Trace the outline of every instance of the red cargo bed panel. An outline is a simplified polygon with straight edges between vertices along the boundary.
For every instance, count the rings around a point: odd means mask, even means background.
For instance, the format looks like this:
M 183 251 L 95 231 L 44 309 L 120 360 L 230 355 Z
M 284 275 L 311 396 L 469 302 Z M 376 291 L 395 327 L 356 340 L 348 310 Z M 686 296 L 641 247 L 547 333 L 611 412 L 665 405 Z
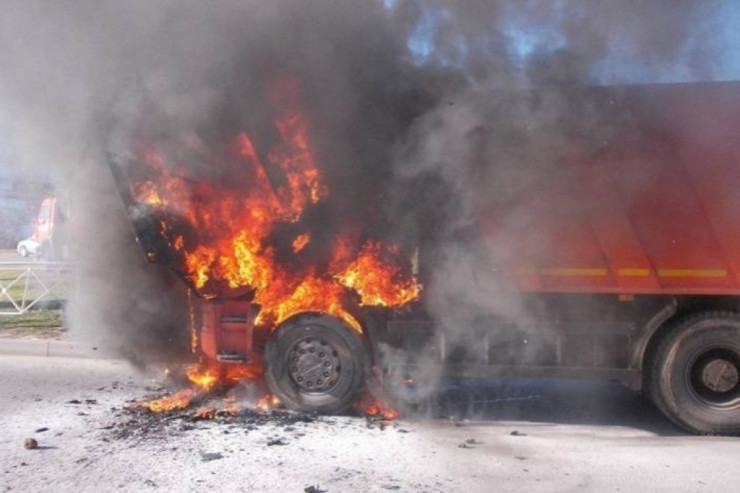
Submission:
M 480 224 L 494 268 L 504 271 L 513 288 L 527 291 L 566 292 L 685 294 L 740 294 L 740 116 L 740 83 L 707 83 L 623 88 L 618 91 L 604 89 L 604 97 L 614 98 L 616 111 L 629 115 L 629 127 L 597 157 L 586 158 L 548 169 L 547 174 L 536 178 L 515 203 L 493 203 L 481 211 Z

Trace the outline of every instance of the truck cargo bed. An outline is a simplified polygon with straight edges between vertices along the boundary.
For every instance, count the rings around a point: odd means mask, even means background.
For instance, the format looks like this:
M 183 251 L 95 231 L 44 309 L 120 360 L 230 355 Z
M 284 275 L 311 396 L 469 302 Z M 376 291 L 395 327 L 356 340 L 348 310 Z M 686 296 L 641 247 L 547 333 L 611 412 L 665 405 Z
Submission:
M 513 200 L 493 197 L 480 213 L 480 227 L 493 269 L 502 270 L 512 289 L 531 292 L 576 292 L 635 294 L 740 294 L 740 93 L 740 82 L 681 84 L 594 89 L 613 112 L 620 129 L 599 145 L 598 153 L 572 152 L 575 157 L 543 171 L 524 168 L 500 170 L 504 182 L 524 183 Z

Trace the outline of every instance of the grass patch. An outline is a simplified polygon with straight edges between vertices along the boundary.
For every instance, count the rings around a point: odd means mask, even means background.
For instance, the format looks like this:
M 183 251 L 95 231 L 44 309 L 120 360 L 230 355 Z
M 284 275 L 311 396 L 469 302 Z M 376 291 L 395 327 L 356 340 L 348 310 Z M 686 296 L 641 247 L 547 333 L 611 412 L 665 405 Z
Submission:
M 37 269 L 32 269 L 32 274 L 24 270 L 12 269 L 2 269 L 0 273 L 0 285 L 6 290 L 0 293 L 0 311 L 13 312 L 15 308 L 11 300 L 18 306 L 27 306 L 39 297 L 44 295 L 34 306 L 59 307 L 68 299 L 72 289 L 71 276 L 70 271 L 60 271 Z M 45 293 L 46 289 L 50 290 Z
M 0 330 L 12 328 L 41 329 L 63 327 L 63 313 L 61 309 L 49 309 L 47 310 L 33 310 L 21 315 L 8 315 L 0 316 Z
M 64 332 L 63 309 L 72 290 L 73 273 L 69 270 L 63 270 L 33 266 L 29 268 L 15 269 L 0 269 L 0 285 L 3 289 L 0 293 L 0 338 L 61 338 Z M 15 314 L 17 307 L 27 307 L 34 302 L 30 309 L 22 314 Z

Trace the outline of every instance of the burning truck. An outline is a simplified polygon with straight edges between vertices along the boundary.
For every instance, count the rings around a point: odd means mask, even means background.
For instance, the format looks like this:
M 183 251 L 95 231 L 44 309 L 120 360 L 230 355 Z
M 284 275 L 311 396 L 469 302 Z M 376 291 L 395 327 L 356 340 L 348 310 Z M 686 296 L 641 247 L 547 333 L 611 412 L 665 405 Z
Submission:
M 710 83 L 591 88 L 590 92 L 618 121 L 618 129 L 588 152 L 580 149 L 577 134 L 567 160 L 545 170 L 503 168 L 500 180 L 517 185 L 514 195 L 484 197 L 466 241 L 477 274 L 496 277 L 501 298 L 511 297 L 524 315 L 513 319 L 503 314 L 469 318 L 464 327 L 451 328 L 431 314 L 424 298 L 430 270 L 439 259 L 422 244 L 397 243 L 374 235 L 371 222 L 331 228 L 331 236 L 318 231 L 311 219 L 334 191 L 328 188 L 297 78 L 281 77 L 270 82 L 264 101 L 273 116 L 269 132 L 241 131 L 215 142 L 194 131 L 162 139 L 145 129 L 134 132 L 131 155 L 111 155 L 111 167 L 147 260 L 170 267 L 191 289 L 191 347 L 204 363 L 190 377 L 207 388 L 218 381 L 263 376 L 275 398 L 292 410 L 338 414 L 354 404 L 370 379 L 377 376 L 397 400 L 414 403 L 443 376 L 490 378 L 504 376 L 608 378 L 645 392 L 666 416 L 688 431 L 711 434 L 740 434 L 740 285 L 739 172 L 740 83 Z M 222 169 L 217 175 L 200 171 Z

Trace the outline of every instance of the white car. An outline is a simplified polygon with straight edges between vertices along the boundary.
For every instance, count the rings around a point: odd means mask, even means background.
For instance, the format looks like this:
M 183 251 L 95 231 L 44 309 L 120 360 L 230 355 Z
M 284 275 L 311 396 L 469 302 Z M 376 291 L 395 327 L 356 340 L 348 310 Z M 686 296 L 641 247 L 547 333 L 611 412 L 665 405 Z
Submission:
M 36 255 L 39 251 L 40 244 L 36 240 L 34 237 L 30 237 L 30 238 L 20 241 L 17 246 L 17 251 L 19 255 L 23 257 L 27 257 L 30 255 Z

